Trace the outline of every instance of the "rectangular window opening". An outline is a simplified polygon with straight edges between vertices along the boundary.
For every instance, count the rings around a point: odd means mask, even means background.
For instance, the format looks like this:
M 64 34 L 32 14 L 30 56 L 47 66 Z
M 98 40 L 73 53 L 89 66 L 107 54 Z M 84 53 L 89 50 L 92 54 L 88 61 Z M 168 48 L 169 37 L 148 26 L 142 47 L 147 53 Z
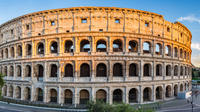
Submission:
M 145 26 L 148 27 L 149 27 L 149 22 L 145 22 Z
M 120 19 L 115 19 L 115 23 L 120 23 Z
M 82 18 L 84 19 L 81 19 L 81 23 L 87 23 L 87 19 L 86 18 Z
M 55 26 L 55 21 L 51 21 L 51 26 Z

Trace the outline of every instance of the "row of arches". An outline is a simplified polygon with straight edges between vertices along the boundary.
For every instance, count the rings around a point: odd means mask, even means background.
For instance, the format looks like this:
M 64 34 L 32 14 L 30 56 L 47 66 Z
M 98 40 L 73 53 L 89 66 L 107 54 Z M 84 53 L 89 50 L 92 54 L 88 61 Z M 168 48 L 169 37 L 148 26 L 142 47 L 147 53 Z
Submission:
M 143 94 L 143 102 L 148 102 L 153 101 L 154 93 L 155 95 L 155 100 L 164 100 L 162 99 L 167 98 L 176 97 L 178 94 L 178 92 L 182 92 L 185 91 L 189 90 L 189 83 L 185 83 L 185 90 L 184 89 L 184 85 L 182 84 L 179 85 L 179 88 L 177 84 L 173 85 L 175 86 L 167 85 L 164 89 L 163 86 L 156 86 L 155 90 L 154 91 L 151 87 L 147 87 L 143 88 L 142 92 L 143 93 L 139 92 L 138 88 L 131 88 L 128 93 L 128 102 L 131 103 L 138 103 L 140 95 Z M 22 90 L 20 86 L 17 86 L 14 91 L 14 89 L 12 85 L 11 84 L 8 88 L 6 84 L 3 89 L 3 96 L 12 97 L 16 98 L 17 99 L 29 100 L 30 102 L 31 98 L 32 97 L 36 98 L 31 100 L 44 102 L 44 90 L 41 88 L 37 88 L 35 92 L 35 96 L 32 96 L 31 94 L 31 88 L 29 87 L 25 87 L 23 90 L 23 98 L 21 98 L 22 96 Z M 123 102 L 124 97 L 125 93 L 123 93 L 123 90 L 119 88 L 120 89 L 114 89 L 112 92 L 112 102 L 115 103 L 119 103 Z M 79 91 L 79 104 L 85 104 L 91 99 L 91 95 L 90 91 L 86 89 L 83 89 Z M 63 95 L 63 103 L 66 104 L 73 104 L 74 93 L 73 92 L 71 89 L 65 89 Z M 47 102 L 54 103 L 58 103 L 58 90 L 53 88 L 49 90 L 48 91 L 47 98 L 48 96 Z M 106 102 L 108 102 L 108 95 L 107 91 L 103 89 L 99 89 L 98 91 L 97 89 L 95 96 L 96 100 L 100 100 Z M 14 95 L 15 93 L 15 97 Z
M 165 68 L 164 68 L 162 64 L 157 64 L 155 70 L 156 68 L 155 75 L 158 76 L 162 76 L 165 74 L 166 76 L 170 76 L 175 75 L 173 76 L 178 76 L 178 74 L 181 76 L 186 75 L 190 75 L 191 70 L 190 69 L 189 67 L 185 66 L 180 66 L 176 65 L 173 67 L 170 65 L 166 65 Z M 109 72 L 107 68 L 107 65 L 103 63 L 99 63 L 96 67 L 96 77 L 107 77 Z M 80 66 L 80 77 L 90 77 L 91 75 L 91 69 L 90 64 L 86 63 L 82 63 Z M 120 63 L 116 63 L 114 64 L 113 65 L 113 76 L 120 77 L 124 76 L 125 75 L 123 71 L 124 70 L 123 66 L 124 65 Z M 74 66 L 71 64 L 69 63 L 64 66 L 64 73 L 62 73 L 62 76 L 65 77 L 74 77 L 74 72 L 75 74 Z M 129 68 L 128 71 L 130 77 L 133 76 L 139 76 L 139 65 L 136 63 L 131 63 L 128 68 Z M 51 77 L 58 77 L 59 71 L 59 66 L 56 64 L 50 64 L 49 75 Z M 43 77 L 44 75 L 44 66 L 41 64 L 37 64 L 34 68 L 33 70 L 35 71 L 34 74 L 38 77 Z M 143 65 L 143 76 L 152 76 L 152 68 L 151 64 L 147 64 L 149 63 Z M 9 68 L 9 72 L 7 66 L 4 66 L 3 70 L 3 74 L 7 75 L 9 73 L 9 76 L 13 77 L 14 75 L 14 67 L 11 65 Z M 32 72 L 32 68 L 31 65 L 25 65 L 24 73 L 23 75 L 26 77 L 31 77 Z M 16 75 L 17 77 L 21 77 L 22 76 L 22 69 L 21 65 L 17 65 L 16 68 Z M 163 72 L 164 70 L 165 69 L 165 73 Z M 172 75 L 172 71 L 173 69 L 173 73 Z
M 182 48 L 178 49 L 177 47 L 174 47 L 173 50 L 172 49 L 171 45 L 166 45 L 164 49 L 163 46 L 161 43 L 156 43 L 155 48 L 155 54 L 160 55 L 162 55 L 164 52 L 164 55 L 168 56 L 172 56 L 172 52 L 173 51 L 174 57 L 178 57 L 188 59 L 188 61 L 190 56 L 189 52 L 188 52 Z M 124 47 L 123 42 L 121 39 L 114 39 L 112 43 L 112 51 L 115 52 L 122 52 L 124 51 Z M 108 50 L 107 45 L 108 47 L 108 43 L 103 39 L 101 39 L 96 42 L 96 52 L 107 52 Z M 90 40 L 86 39 L 84 39 L 80 41 L 80 52 L 87 52 L 91 51 L 91 44 Z M 64 52 L 67 53 L 74 52 L 74 44 L 72 40 L 66 40 L 64 44 Z M 138 42 L 135 40 L 130 40 L 128 43 L 128 52 L 138 52 Z M 153 52 L 151 42 L 149 41 L 144 41 L 142 46 L 143 52 L 144 53 L 149 53 Z M 5 58 L 8 58 L 8 54 L 9 52 L 11 57 L 15 57 L 15 48 L 11 46 L 10 50 L 7 48 L 4 49 L 6 50 L 1 50 L 1 56 L 3 57 L 5 53 Z M 53 41 L 50 43 L 50 47 L 49 49 L 50 53 L 59 53 L 59 44 L 57 41 Z M 45 46 L 44 42 L 38 42 L 36 46 L 38 56 L 39 55 L 44 55 L 45 51 Z M 27 56 L 31 56 L 32 54 L 32 45 L 30 44 L 26 44 L 25 47 L 26 52 L 25 52 Z M 16 56 L 22 56 L 22 46 L 20 43 L 16 48 Z

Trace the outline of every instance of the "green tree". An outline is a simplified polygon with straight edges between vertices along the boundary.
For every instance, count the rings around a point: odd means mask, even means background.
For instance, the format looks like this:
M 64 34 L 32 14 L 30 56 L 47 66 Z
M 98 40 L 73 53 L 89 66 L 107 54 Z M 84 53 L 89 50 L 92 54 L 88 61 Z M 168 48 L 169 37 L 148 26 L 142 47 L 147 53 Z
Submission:
M 0 73 L 0 97 L 1 95 L 1 91 L 4 84 L 4 80 L 3 79 L 4 75 Z

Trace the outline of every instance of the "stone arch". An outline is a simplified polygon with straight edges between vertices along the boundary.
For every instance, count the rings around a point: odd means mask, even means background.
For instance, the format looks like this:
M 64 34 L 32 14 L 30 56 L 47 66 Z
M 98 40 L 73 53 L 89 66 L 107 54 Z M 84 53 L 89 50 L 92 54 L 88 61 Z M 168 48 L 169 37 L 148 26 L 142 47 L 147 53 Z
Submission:
M 50 49 L 51 53 L 58 53 L 58 43 L 56 41 L 52 41 L 50 45 Z
M 113 92 L 113 103 L 121 103 L 123 100 L 123 91 L 120 89 L 115 89 Z
M 178 76 L 178 66 L 176 64 L 174 67 L 174 76 Z
M 37 64 L 37 69 L 36 73 L 37 71 L 36 77 L 38 77 L 39 78 L 44 76 L 44 69 L 43 65 L 39 64 Z
M 87 104 L 89 100 L 89 91 L 85 89 L 84 89 L 82 90 L 81 90 L 79 94 L 80 94 L 80 104 Z
M 13 77 L 14 75 L 14 68 L 11 64 L 9 71 L 9 76 Z
M 31 56 L 32 54 L 32 48 L 31 44 L 27 44 L 26 47 L 26 54 L 27 56 Z
M 22 75 L 22 69 L 21 65 L 17 65 L 17 77 L 21 77 Z
M 151 43 L 149 41 L 145 41 L 144 43 L 143 41 L 143 53 L 151 53 Z
M 5 85 L 3 89 L 3 94 L 1 95 L 6 96 L 7 96 L 7 85 Z
M 43 99 L 43 94 L 44 96 L 43 91 L 41 88 L 37 88 L 36 91 L 36 99 L 37 97 L 36 101 L 41 101 L 42 103 Z
M 13 97 L 13 93 L 14 91 L 13 90 L 13 86 L 11 84 L 9 87 L 9 97 Z
M 8 71 L 7 66 L 4 66 L 4 75 L 7 76 Z
M 143 100 L 144 102 L 149 101 L 153 100 L 152 99 L 152 91 L 150 87 L 146 87 L 145 89 L 144 87 L 143 94 Z
M 19 45 L 17 47 L 17 56 L 22 56 L 22 47 L 23 46 Z
M 144 64 L 143 72 L 143 76 L 151 76 L 151 64 L 147 63 L 148 64 Z
M 183 50 L 184 49 L 180 48 L 180 58 L 183 58 Z
M 178 96 L 178 85 L 176 85 L 178 84 L 174 85 L 174 96 Z
M 64 92 L 64 103 L 67 104 L 72 104 L 72 99 L 73 101 L 72 97 L 73 99 L 73 94 L 71 90 L 70 89 L 66 89 Z
M 50 71 L 51 69 L 50 73 L 50 77 L 57 77 L 58 75 L 58 68 L 56 64 L 51 64 L 50 69 L 51 67 Z
M 162 65 L 161 64 L 157 64 L 156 67 L 156 76 L 162 76 Z
M 1 58 L 4 58 L 4 52 L 2 48 L 1 53 Z
M 20 99 L 21 97 L 21 87 L 17 86 L 15 90 L 15 94 L 17 99 Z
M 123 52 L 123 43 L 121 39 L 115 39 L 113 42 L 113 52 Z
M 128 45 L 129 52 L 137 52 L 138 50 L 138 45 L 137 41 L 133 40 L 129 41 L 129 47 Z
M 168 44 L 165 48 L 165 55 L 167 56 L 171 56 L 171 46 L 169 45 Z
M 171 65 L 167 65 L 166 68 L 166 76 L 171 76 Z
M 124 76 L 123 75 L 123 67 L 121 63 L 115 63 L 113 66 L 113 76 L 120 77 Z
M 136 88 L 132 88 L 131 90 L 130 88 L 129 95 L 129 103 L 137 103 L 138 101 L 138 90 Z
M 65 53 L 69 53 L 74 51 L 73 42 L 70 40 L 66 40 L 65 43 Z
M 162 55 L 162 45 L 159 43 L 157 43 L 156 46 L 155 53 L 158 55 Z
M 31 77 L 32 72 L 31 67 L 30 65 L 26 65 L 25 68 L 25 77 Z
M 14 47 L 11 47 L 10 50 L 10 54 L 13 59 L 15 56 L 15 54 Z
M 96 94 L 96 100 L 97 100 L 105 102 L 107 101 L 107 94 L 105 90 L 101 89 L 97 91 Z
M 53 103 L 57 103 L 57 90 L 55 89 L 50 89 L 50 102 Z
M 5 51 L 5 57 L 8 58 L 8 48 L 6 48 Z
M 176 47 L 174 47 L 174 57 L 178 57 L 178 48 Z
M 106 77 L 107 75 L 107 68 L 105 64 L 104 63 L 100 63 L 97 65 L 96 72 L 96 77 Z
M 71 64 L 66 64 L 64 69 L 65 71 L 64 77 L 73 77 L 73 73 L 74 73 L 73 69 L 73 65 Z
M 183 73 L 184 69 L 183 71 L 183 66 L 181 66 L 180 69 L 180 76 L 183 76 Z
M 134 63 L 131 63 L 129 66 L 129 76 L 138 76 L 138 64 Z
M 185 60 L 187 56 L 185 55 L 187 55 L 185 50 L 184 52 L 184 58 Z
M 162 86 L 158 86 L 156 89 L 156 100 L 159 100 L 163 98 L 162 93 L 163 95 L 163 91 Z
M 24 90 L 24 99 L 30 101 L 31 99 L 31 89 L 29 87 L 25 87 Z
M 90 42 L 88 40 L 84 39 L 80 42 L 80 52 L 87 52 L 91 51 Z
M 97 41 L 96 47 L 96 51 L 99 52 L 106 52 L 107 50 L 107 45 L 105 40 L 101 39 Z
M 41 42 L 40 41 L 37 45 L 37 54 L 42 55 L 44 55 L 44 44 Z
M 166 88 L 165 97 L 168 98 L 172 96 L 171 94 L 172 90 L 170 85 L 169 84 Z
M 80 77 L 90 77 L 90 65 L 86 63 L 82 63 L 84 64 L 81 64 L 80 69 Z

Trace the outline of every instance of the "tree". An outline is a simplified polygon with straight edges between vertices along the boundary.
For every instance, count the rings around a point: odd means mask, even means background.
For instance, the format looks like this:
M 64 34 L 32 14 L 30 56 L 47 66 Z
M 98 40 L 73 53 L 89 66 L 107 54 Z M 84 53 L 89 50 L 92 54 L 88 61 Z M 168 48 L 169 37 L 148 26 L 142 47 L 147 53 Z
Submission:
M 4 84 L 4 80 L 3 79 L 4 75 L 0 73 L 0 97 L 1 95 L 2 88 Z

